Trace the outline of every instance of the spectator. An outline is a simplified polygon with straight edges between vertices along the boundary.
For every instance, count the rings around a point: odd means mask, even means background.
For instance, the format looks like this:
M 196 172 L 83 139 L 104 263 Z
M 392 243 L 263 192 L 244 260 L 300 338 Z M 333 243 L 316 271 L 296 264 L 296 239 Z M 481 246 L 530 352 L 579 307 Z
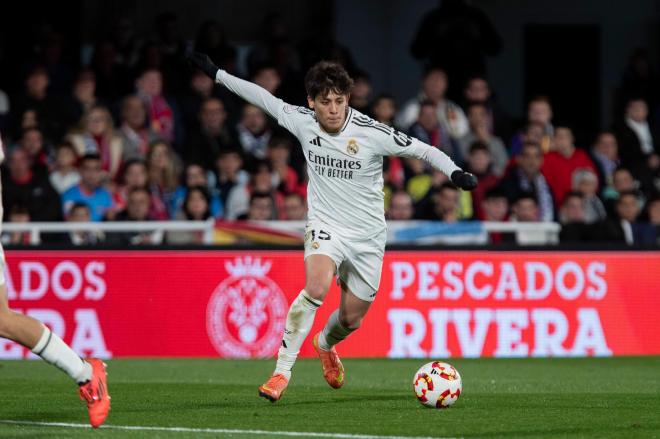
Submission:
M 232 74 L 236 74 L 236 65 L 237 51 L 229 42 L 224 28 L 220 22 L 211 19 L 204 22 L 199 28 L 195 42 L 195 50 L 204 53 L 208 54 L 216 65 Z
M 151 129 L 155 132 L 157 136 L 163 139 L 176 147 L 180 146 L 184 137 L 183 124 L 175 102 L 170 98 L 163 95 L 163 81 L 161 72 L 154 68 L 147 68 L 140 74 L 136 80 L 136 88 L 137 94 L 143 101 L 147 109 L 148 118 Z
M 278 71 L 273 64 L 262 64 L 256 68 L 251 76 L 251 82 L 255 83 L 266 90 L 270 93 L 277 96 L 280 85 L 281 85 L 282 79 Z
M 62 204 L 64 213 L 67 214 L 73 205 L 78 202 L 84 202 L 90 207 L 90 217 L 92 221 L 101 221 L 104 217 L 107 211 L 113 208 L 112 197 L 108 190 L 102 186 L 103 174 L 101 166 L 101 157 L 95 154 L 86 154 L 80 160 L 80 173 L 81 179 L 79 184 L 68 189 L 62 196 Z
M 212 217 L 210 206 L 210 197 L 205 186 L 191 186 L 188 189 L 185 197 L 183 201 L 183 209 L 177 215 L 177 219 L 181 220 L 198 221 L 204 221 Z M 169 232 L 167 235 L 167 242 L 173 244 L 204 244 L 204 233 L 200 231 L 179 231 L 177 232 Z
M 215 83 L 212 78 L 200 71 L 195 69 L 192 74 L 189 87 L 181 96 L 179 100 L 181 107 L 182 115 L 186 131 L 188 133 L 198 130 L 199 126 L 198 116 L 202 105 L 206 100 L 218 96 L 215 92 Z
M 370 113 L 375 120 L 391 127 L 395 127 L 394 121 L 396 113 L 396 104 L 393 96 L 388 94 L 381 94 L 375 98 L 372 104 Z
M 613 173 L 613 177 L 612 179 L 613 183 L 612 187 L 606 189 L 603 193 L 604 202 L 608 216 L 616 216 L 616 202 L 618 199 L 620 193 L 631 191 L 637 191 L 639 188 L 639 183 L 634 178 L 630 170 L 624 167 L 618 167 Z
M 633 98 L 628 101 L 623 122 L 617 130 L 617 137 L 619 144 L 619 152 L 622 164 L 631 169 L 641 182 L 645 190 L 649 191 L 653 189 L 653 181 L 660 171 L 660 133 L 648 122 L 648 106 L 643 99 Z
M 238 139 L 241 146 L 246 157 L 252 160 L 257 159 L 265 159 L 267 151 L 267 146 L 272 134 L 265 113 L 258 107 L 251 104 L 247 104 L 243 107 L 241 120 L 237 126 Z
M 486 71 L 486 55 L 497 55 L 501 49 L 501 38 L 485 13 L 465 0 L 444 0 L 438 8 L 434 9 L 424 17 L 415 35 L 411 48 L 412 55 L 417 59 L 424 61 L 426 65 L 443 67 L 448 72 L 451 79 L 456 82 L 455 92 L 451 96 L 458 96 L 465 84 L 465 80 L 475 74 L 483 75 Z
M 15 205 L 26 207 L 31 221 L 61 221 L 62 215 L 60 197 L 50 184 L 46 175 L 34 172 L 31 168 L 28 156 L 24 149 L 18 147 L 10 150 L 8 154 L 8 173 L 2 173 L 2 197 L 5 215 L 4 220 L 8 220 L 8 215 Z
M 614 171 L 620 164 L 617 139 L 613 133 L 608 131 L 604 131 L 599 133 L 593 146 L 592 145 L 591 156 L 595 165 L 596 165 L 600 181 L 604 187 L 612 186 L 613 182 L 613 175 Z
M 464 106 L 465 111 L 468 112 L 469 107 L 474 104 L 480 104 L 484 106 L 486 111 L 485 119 L 488 132 L 492 135 L 502 139 L 509 139 L 511 135 L 511 121 L 509 115 L 499 106 L 494 98 L 487 80 L 484 76 L 477 75 L 470 78 L 467 83 L 463 92 Z
M 77 230 L 73 229 L 67 236 L 67 241 L 70 245 L 77 246 L 92 246 L 101 243 L 105 240 L 105 234 L 99 230 L 95 231 Z M 76 202 L 71 207 L 66 217 L 66 222 L 79 223 L 89 223 L 91 220 L 91 214 L 89 206 L 83 202 Z
M 585 202 L 583 195 L 579 192 L 569 192 L 565 197 L 559 212 L 559 220 L 562 226 L 559 237 L 561 242 L 587 242 L 592 240 L 591 236 L 592 234 L 590 229 L 594 226 L 589 226 L 586 221 Z
M 283 205 L 284 213 L 283 218 L 284 220 L 299 221 L 303 221 L 307 220 L 307 209 L 304 197 L 299 193 L 293 192 L 288 194 L 284 196 Z
M 237 185 L 233 187 L 228 197 L 226 205 L 225 218 L 231 220 L 245 218 L 251 208 L 250 201 L 252 193 L 267 194 L 272 197 L 272 204 L 274 208 L 274 216 L 267 219 L 278 219 L 279 212 L 282 212 L 281 206 L 283 201 L 282 194 L 276 191 L 273 185 L 272 178 L 272 168 L 269 162 L 265 160 L 261 160 L 253 163 L 249 185 Z
M 535 222 L 540 221 L 540 214 L 538 204 L 535 197 L 532 193 L 522 193 L 517 197 L 512 206 L 512 213 L 511 220 L 518 222 Z
M 61 108 L 58 99 L 48 93 L 50 79 L 47 71 L 42 67 L 34 67 L 28 74 L 25 80 L 25 89 L 24 93 L 16 98 L 12 105 L 14 114 L 22 116 L 28 109 L 35 111 L 36 115 L 36 119 L 40 122 L 40 127 L 43 131 L 46 137 L 50 139 L 57 139 L 61 138 L 65 128 L 62 123 L 61 112 Z
M 210 169 L 222 151 L 232 147 L 238 143 L 235 137 L 225 124 L 227 116 L 223 103 L 217 98 L 209 98 L 202 103 L 199 115 L 199 128 L 191 133 L 184 156 L 187 162 L 194 162 L 202 164 Z
M 290 154 L 292 146 L 290 140 L 286 137 L 273 137 L 268 144 L 267 156 L 273 169 L 273 174 L 272 178 L 274 187 L 279 191 L 285 194 L 297 192 L 305 189 L 300 186 L 298 175 L 295 170 L 289 165 Z
M 559 203 L 571 189 L 573 180 L 573 174 L 579 170 L 588 170 L 596 174 L 596 169 L 593 163 L 584 150 L 578 149 L 574 146 L 574 138 L 570 128 L 562 126 L 558 126 L 555 130 L 555 138 L 554 140 L 555 150 L 550 152 L 545 155 L 542 168 L 542 172 L 552 191 L 556 202 Z
M 61 195 L 72 187 L 80 183 L 80 175 L 76 165 L 78 159 L 75 148 L 69 141 L 62 141 L 56 148 L 55 163 L 52 171 L 49 176 L 50 183 L 57 192 Z
M 258 192 L 253 192 L 249 199 L 249 208 L 247 212 L 237 219 L 244 220 L 263 221 L 276 219 L 277 214 L 273 198 L 270 193 Z
M 129 192 L 126 204 L 126 208 L 117 214 L 115 220 L 129 222 L 142 222 L 151 220 L 149 216 L 151 197 L 149 191 L 145 188 L 134 188 Z M 162 235 L 156 232 L 148 232 L 139 231 L 135 232 L 116 232 L 108 235 L 108 240 L 117 245 L 129 245 L 158 244 L 162 238 Z
M 471 193 L 472 202 L 473 206 L 473 210 L 477 219 L 483 219 L 483 212 L 481 209 L 483 199 L 486 193 L 497 185 L 499 181 L 497 176 L 492 172 L 491 157 L 488 147 L 483 143 L 476 141 L 470 147 L 466 170 L 474 174 L 478 180 L 478 185 Z
M 370 111 L 371 96 L 372 92 L 371 78 L 365 71 L 357 71 L 352 77 L 354 84 L 353 88 L 351 91 L 349 105 L 361 113 L 371 116 Z
M 203 187 L 206 191 L 205 195 L 208 199 L 209 209 L 210 214 L 215 218 L 221 218 L 223 214 L 223 207 L 218 191 L 215 187 L 209 192 L 208 180 L 206 171 L 201 165 L 194 163 L 189 163 L 184 170 L 184 180 L 183 184 L 177 188 L 172 199 L 172 203 L 169 207 L 169 213 L 171 218 L 181 217 L 181 212 L 184 212 L 185 200 L 189 192 L 190 188 Z
M 155 216 L 160 219 L 165 219 L 169 218 L 167 206 L 171 205 L 174 194 L 178 185 L 180 174 L 180 165 L 178 160 L 168 143 L 164 141 L 160 140 L 152 143 L 147 158 L 147 166 L 148 170 L 150 191 L 154 200 L 154 211 L 157 212 Z
M 447 223 L 453 223 L 459 221 L 460 203 L 460 196 L 459 191 L 451 182 L 444 182 L 433 196 L 433 217 L 428 219 L 438 220 Z
M 651 225 L 655 230 L 656 236 L 656 243 L 660 244 L 660 197 L 656 197 L 647 202 L 647 209 L 648 213 L 649 221 Z
M 376 121 L 396 129 L 394 124 L 394 120 L 396 113 L 396 106 L 393 96 L 386 94 L 381 94 L 374 99 L 371 108 L 371 113 Z M 403 188 L 405 182 L 403 164 L 400 157 L 392 156 L 384 157 L 384 177 L 385 189 L 389 191 Z
M 28 155 L 33 171 L 43 175 L 47 175 L 51 160 L 50 153 L 48 146 L 41 131 L 37 128 L 28 128 L 23 132 L 19 142 L 21 147 Z
M 11 206 L 8 216 L 8 223 L 24 224 L 30 222 L 30 215 L 27 207 L 19 204 Z M 2 238 L 3 244 L 12 245 L 30 245 L 30 231 L 15 231 Z
M 596 174 L 589 170 L 585 169 L 579 169 L 573 175 L 573 180 L 572 189 L 580 193 L 584 198 L 584 206 L 583 206 L 586 223 L 590 224 L 602 221 L 607 218 L 607 213 L 604 205 L 598 196 L 598 180 Z
M 412 199 L 408 193 L 402 190 L 393 193 L 390 200 L 386 214 L 387 220 L 404 221 L 412 220 L 414 212 Z
M 65 120 L 65 126 L 70 127 L 78 124 L 81 120 L 84 114 L 88 113 L 94 106 L 102 104 L 96 96 L 96 81 L 94 73 L 91 69 L 83 69 L 78 75 L 74 82 L 72 93 L 65 102 L 63 110 L 63 120 Z
M 545 96 L 538 96 L 531 99 L 528 105 L 526 127 L 525 132 L 517 135 L 512 139 L 511 146 L 510 155 L 514 156 L 518 154 L 524 143 L 531 141 L 538 143 L 541 148 L 543 153 L 550 151 L 554 134 L 554 126 L 552 125 L 553 111 L 549 98 Z
M 641 209 L 641 202 L 636 191 L 625 191 L 620 193 L 619 199 L 617 200 L 616 207 L 617 219 L 609 219 L 604 224 L 599 238 L 603 240 L 624 242 L 629 245 L 638 244 L 654 244 L 657 240 L 655 229 L 648 223 L 639 222 L 638 220 Z
M 452 158 L 455 162 L 462 163 L 463 157 L 456 141 L 452 139 L 439 122 L 436 113 L 434 104 L 430 101 L 423 101 L 420 105 L 417 121 L 410 127 L 409 134 L 425 143 L 436 147 Z
M 543 164 L 543 155 L 539 145 L 532 143 L 528 143 L 524 145 L 520 154 L 515 157 L 515 165 L 511 167 L 499 185 L 501 189 L 507 196 L 511 204 L 522 194 L 532 193 L 537 201 L 540 213 L 540 221 L 553 221 L 555 214 L 553 196 L 549 186 L 544 176 L 540 171 Z
M 481 210 L 483 213 L 483 221 L 500 222 L 504 222 L 508 221 L 509 209 L 509 203 L 506 195 L 497 188 L 493 188 L 486 192 L 485 196 L 481 204 Z M 491 244 L 510 243 L 515 243 L 516 241 L 515 233 L 509 232 L 496 232 L 488 232 L 489 241 Z
M 477 141 L 486 145 L 490 155 L 492 168 L 492 172 L 498 176 L 502 176 L 509 161 L 509 158 L 504 144 L 502 140 L 496 136 L 492 135 L 488 127 L 488 109 L 482 104 L 474 103 L 467 106 L 467 115 L 470 127 L 470 131 L 465 136 L 460 139 L 459 143 L 462 157 L 467 157 L 471 146 Z
M 445 95 L 447 87 L 447 75 L 442 69 L 432 68 L 425 73 L 422 83 L 422 90 L 417 98 L 410 100 L 403 108 L 398 116 L 396 125 L 404 130 L 408 130 L 413 123 L 417 120 L 420 112 L 421 103 L 427 100 L 431 101 L 435 106 L 437 117 L 443 130 L 451 137 L 455 139 L 459 139 L 467 134 L 469 128 L 467 119 L 462 109 L 452 101 L 447 99 Z
M 234 187 L 247 184 L 249 177 L 246 171 L 242 169 L 243 165 L 243 161 L 241 153 L 238 149 L 232 148 L 220 150 L 218 158 L 215 162 L 216 166 L 214 177 L 214 186 L 218 189 L 223 206 L 225 206 L 225 218 L 226 216 L 226 209 L 229 195 Z
M 114 180 L 121 167 L 124 154 L 124 145 L 120 136 L 115 132 L 112 118 L 107 108 L 102 106 L 94 106 L 90 111 L 83 116 L 82 125 L 82 129 L 72 131 L 67 139 L 74 145 L 79 156 L 94 154 L 98 155 L 101 159 L 102 169 L 107 179 Z
M 158 138 L 156 134 L 147 123 L 147 118 L 146 109 L 142 100 L 137 95 L 128 95 L 122 100 L 121 109 L 119 135 L 121 136 L 124 147 L 123 154 L 123 160 L 142 159 L 146 157 L 150 144 L 156 141 Z
M 113 208 L 106 213 L 106 220 L 114 220 L 117 213 L 125 209 L 129 193 L 134 189 L 141 188 L 148 188 L 148 169 L 145 161 L 140 159 L 130 159 L 125 165 L 121 185 L 113 194 Z M 155 190 L 151 195 L 151 199 L 149 217 L 155 220 L 165 220 L 169 218 L 167 211 L 159 197 L 159 193 Z

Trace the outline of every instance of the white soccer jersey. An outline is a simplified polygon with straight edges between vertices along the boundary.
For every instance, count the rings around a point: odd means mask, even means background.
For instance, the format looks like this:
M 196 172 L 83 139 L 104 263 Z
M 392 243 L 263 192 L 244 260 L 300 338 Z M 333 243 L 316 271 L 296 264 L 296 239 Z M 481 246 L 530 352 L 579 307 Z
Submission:
M 307 108 L 288 105 L 255 84 L 240 79 L 220 70 L 216 80 L 247 101 L 261 108 L 295 136 L 301 144 L 306 158 L 309 179 L 308 190 L 308 220 L 317 220 L 335 227 L 347 236 L 366 237 L 381 233 L 385 228 L 383 182 L 383 157 L 391 155 L 423 159 L 448 175 L 459 169 L 449 157 L 436 148 L 375 121 L 350 107 L 344 125 L 338 133 L 329 133 L 323 130 L 317 120 L 313 111 Z

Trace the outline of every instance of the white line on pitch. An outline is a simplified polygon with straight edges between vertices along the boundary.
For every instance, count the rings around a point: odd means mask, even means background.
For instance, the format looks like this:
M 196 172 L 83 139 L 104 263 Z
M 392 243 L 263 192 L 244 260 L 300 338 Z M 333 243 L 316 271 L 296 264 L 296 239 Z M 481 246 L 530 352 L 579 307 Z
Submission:
M 311 437 L 324 438 L 349 439 L 450 439 L 448 438 L 411 436 L 364 435 L 360 434 L 307 432 L 254 430 L 230 429 L 202 428 L 174 427 L 136 426 L 109 425 L 107 424 L 100 429 L 109 429 L 131 431 L 151 431 L 185 433 L 196 433 L 260 435 L 267 436 Z M 87 429 L 92 427 L 87 424 L 66 423 L 54 422 L 40 422 L 8 420 L 0 420 L 0 424 L 7 424 L 29 426 L 37 426 Z

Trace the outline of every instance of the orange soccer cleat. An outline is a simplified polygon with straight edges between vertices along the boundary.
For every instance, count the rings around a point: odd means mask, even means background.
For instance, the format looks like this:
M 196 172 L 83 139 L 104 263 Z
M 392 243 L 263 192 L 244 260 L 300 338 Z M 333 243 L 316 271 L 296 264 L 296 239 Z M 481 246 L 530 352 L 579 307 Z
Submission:
M 269 400 L 274 403 L 279 400 L 286 389 L 288 385 L 288 379 L 282 374 L 275 374 L 270 377 L 266 383 L 259 387 L 259 396 L 263 397 Z
M 343 386 L 345 377 L 344 368 L 334 347 L 334 345 L 330 351 L 322 350 L 319 346 L 318 342 L 319 332 L 312 338 L 313 345 L 321 361 L 324 377 L 327 383 L 333 388 L 337 389 Z
M 92 377 L 90 381 L 84 384 L 79 387 L 80 399 L 86 401 L 89 413 L 90 423 L 93 428 L 97 428 L 103 424 L 107 416 L 110 409 L 110 398 L 107 387 L 107 382 L 106 365 L 101 360 L 95 359 L 86 360 L 92 367 Z

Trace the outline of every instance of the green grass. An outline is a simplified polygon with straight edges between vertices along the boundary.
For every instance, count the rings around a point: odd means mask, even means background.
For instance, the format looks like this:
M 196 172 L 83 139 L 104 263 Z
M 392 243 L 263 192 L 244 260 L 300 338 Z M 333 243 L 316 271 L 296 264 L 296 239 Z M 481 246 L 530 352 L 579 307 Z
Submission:
M 293 381 L 282 400 L 274 404 L 257 397 L 257 388 L 271 371 L 275 361 L 183 360 L 109 360 L 109 384 L 113 408 L 106 424 L 145 426 L 340 433 L 382 435 L 476 437 L 660 437 L 660 357 L 577 359 L 511 359 L 451 360 L 463 377 L 463 393 L 457 403 L 448 410 L 426 409 L 417 402 L 411 390 L 411 376 L 425 360 L 345 360 L 347 383 L 341 390 L 333 390 L 324 383 L 317 360 L 302 360 L 296 365 Z M 0 419 L 42 422 L 86 423 L 86 413 L 70 381 L 62 373 L 39 361 L 0 361 Z M 0 437 L 199 437 L 201 433 L 122 431 L 103 428 L 97 431 L 49 426 L 0 424 Z M 202 437 L 258 437 L 250 434 L 215 434 Z

